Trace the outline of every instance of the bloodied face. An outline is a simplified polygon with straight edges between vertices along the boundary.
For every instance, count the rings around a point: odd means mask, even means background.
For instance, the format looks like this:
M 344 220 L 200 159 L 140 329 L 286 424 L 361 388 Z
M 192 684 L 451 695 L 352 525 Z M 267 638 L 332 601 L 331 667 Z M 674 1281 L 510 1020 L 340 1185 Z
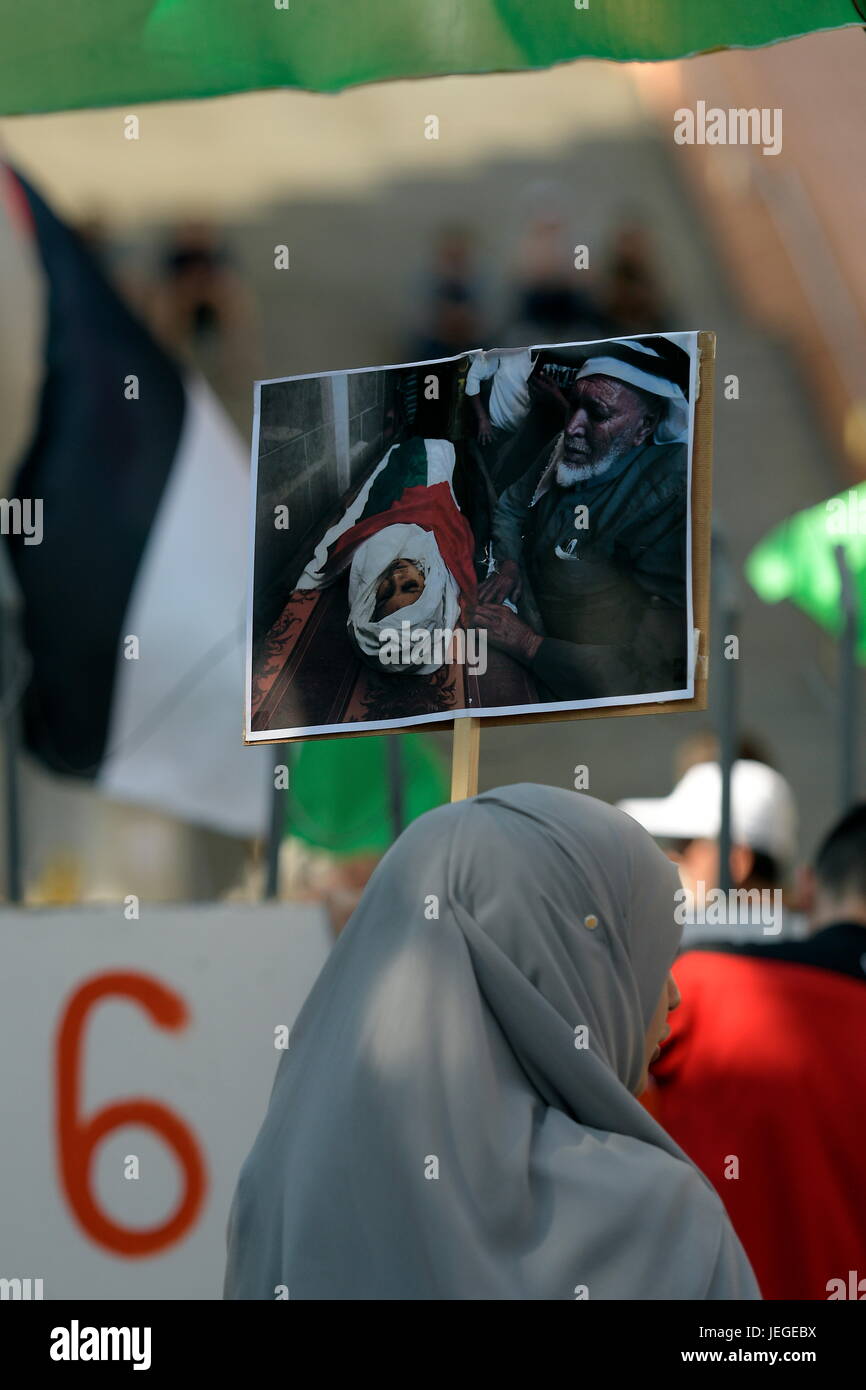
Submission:
M 378 579 L 376 590 L 376 604 L 373 616 L 375 622 L 417 601 L 425 587 L 425 578 L 420 568 L 411 560 L 401 557 L 391 563 Z
M 561 443 L 561 467 L 564 483 L 605 471 L 615 461 L 650 437 L 658 420 L 659 409 L 647 394 L 607 376 L 596 375 L 578 379 L 569 394 L 568 416 Z

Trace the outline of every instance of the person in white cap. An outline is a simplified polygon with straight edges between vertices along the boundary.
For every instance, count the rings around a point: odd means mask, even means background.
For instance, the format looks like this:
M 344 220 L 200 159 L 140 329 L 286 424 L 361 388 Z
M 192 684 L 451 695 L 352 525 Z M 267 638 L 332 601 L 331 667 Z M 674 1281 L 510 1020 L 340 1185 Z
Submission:
M 678 691 L 686 686 L 687 620 L 687 465 L 689 356 L 678 344 L 660 336 L 649 340 L 607 341 L 574 359 L 573 350 L 551 350 L 551 358 L 577 364 L 562 398 L 566 425 L 536 462 L 500 496 L 493 523 L 495 572 L 481 587 L 475 621 L 487 629 L 489 642 L 530 668 L 544 697 L 562 700 Z M 505 605 L 506 599 L 519 605 L 517 615 Z
M 623 800 L 618 805 L 660 841 L 679 866 L 684 889 L 684 944 L 711 939 L 780 937 L 785 922 L 780 909 L 782 885 L 796 853 L 797 817 L 793 792 L 783 776 L 763 762 L 741 758 L 733 764 L 731 779 L 731 882 L 737 895 L 724 904 L 712 896 L 718 892 L 720 875 L 718 839 L 721 831 L 722 780 L 719 762 L 705 761 L 691 766 L 667 797 Z

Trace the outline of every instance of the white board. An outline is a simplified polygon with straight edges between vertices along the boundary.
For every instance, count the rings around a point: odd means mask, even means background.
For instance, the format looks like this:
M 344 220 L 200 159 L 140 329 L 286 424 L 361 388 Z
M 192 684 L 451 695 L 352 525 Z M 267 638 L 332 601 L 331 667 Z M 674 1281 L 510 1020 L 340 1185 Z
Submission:
M 227 1216 L 239 1168 L 263 1119 L 279 1054 L 274 1030 L 291 1025 L 328 953 L 331 937 L 324 913 L 317 905 L 150 907 L 143 903 L 139 920 L 126 920 L 122 907 L 5 912 L 0 920 L 3 966 L 0 976 L 0 1234 L 0 1280 L 31 1279 L 31 1298 L 40 1279 L 44 1299 L 215 1299 L 221 1297 Z M 88 1121 L 109 1106 L 140 1099 L 163 1109 L 136 1111 L 137 1121 L 110 1127 L 96 1146 L 87 1172 Z M 194 1201 L 199 1169 L 205 1173 L 200 1200 L 158 1249 L 136 1253 L 135 1245 L 155 1238 L 135 1234 L 164 1226 L 186 1191 Z M 189 1149 L 190 1183 L 173 1150 L 143 1120 L 151 1116 L 159 1127 L 182 1126 L 174 1135 Z M 128 990 L 175 1016 L 174 1026 L 161 1026 Z M 61 1175 L 64 1167 L 78 1196 L 71 1200 Z M 88 988 L 95 994 L 109 989 L 87 1007 Z M 80 1097 L 72 1095 L 73 1076 L 79 1076 Z M 59 1120 L 60 1094 L 67 1103 Z

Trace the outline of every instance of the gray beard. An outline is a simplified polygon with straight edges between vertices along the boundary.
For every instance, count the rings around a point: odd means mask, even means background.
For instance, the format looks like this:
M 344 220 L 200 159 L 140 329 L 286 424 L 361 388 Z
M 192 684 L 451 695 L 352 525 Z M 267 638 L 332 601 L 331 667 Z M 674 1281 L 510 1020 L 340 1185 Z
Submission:
M 564 434 L 558 438 L 555 446 L 552 461 L 555 465 L 555 477 L 558 487 L 567 490 L 582 481 L 597 478 L 605 474 L 615 462 L 628 451 L 621 445 L 615 444 L 600 458 L 591 463 L 577 465 L 564 461 Z

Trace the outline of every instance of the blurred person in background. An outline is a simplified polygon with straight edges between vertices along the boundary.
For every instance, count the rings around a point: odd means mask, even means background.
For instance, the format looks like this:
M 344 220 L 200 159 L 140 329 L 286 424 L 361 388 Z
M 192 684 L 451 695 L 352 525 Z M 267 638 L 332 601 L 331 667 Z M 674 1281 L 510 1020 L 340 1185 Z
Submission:
M 215 228 L 205 221 L 190 221 L 179 226 L 169 235 L 160 253 L 158 277 L 141 307 L 160 341 L 180 360 L 200 370 L 223 400 L 236 422 L 245 430 L 250 420 L 252 394 L 251 383 L 259 375 L 260 329 L 252 293 Z
M 671 1035 L 653 1069 L 652 1113 L 715 1184 L 752 1262 L 765 1299 L 817 1299 L 866 1297 L 866 1190 L 863 1179 L 866 1126 L 863 1074 L 866 1055 L 866 803 L 859 803 L 827 834 L 803 883 L 811 931 L 806 940 L 735 944 L 715 943 L 683 954 L 674 968 L 683 1003 L 672 1018 Z
M 576 245 L 581 239 L 576 230 L 577 223 L 568 191 L 554 183 L 539 183 L 527 188 L 523 201 L 527 209 L 526 218 L 512 261 L 511 271 L 514 308 L 510 333 L 528 345 L 573 341 L 613 336 L 617 326 L 601 306 L 588 270 L 576 268 Z
M 380 863 L 303 1007 L 279 1066 L 264 1123 L 240 1176 L 229 1222 L 226 1298 L 271 1301 L 282 1286 L 296 1299 L 378 1300 L 759 1299 L 751 1270 L 712 1186 L 637 1101 L 678 999 L 669 973 L 680 935 L 670 909 L 677 872 L 638 825 L 608 804 L 556 788 L 524 783 L 437 808 L 414 822 Z
M 649 227 L 635 214 L 622 223 L 615 233 L 605 266 L 603 300 L 605 310 L 622 334 L 649 333 L 672 328 L 673 322 L 657 271 L 656 255 Z
M 291 783 L 285 794 L 284 836 L 280 852 L 279 886 L 282 899 L 317 899 L 324 902 L 334 934 L 338 934 L 355 909 L 370 875 L 401 829 L 426 811 L 448 801 L 450 770 L 435 739 L 426 734 L 402 731 L 398 734 L 358 738 L 302 740 L 286 748 Z M 264 864 L 257 865 L 236 895 L 252 902 L 262 899 Z
M 712 728 L 700 729 L 684 738 L 677 744 L 674 754 L 674 771 L 678 782 L 694 764 L 719 761 L 720 751 L 719 738 Z M 763 739 L 750 732 L 738 736 L 736 758 L 758 762 L 775 769 L 776 763 Z
M 475 260 L 475 238 L 469 228 L 450 224 L 439 231 L 434 240 L 431 265 L 423 279 L 419 294 L 423 318 L 409 351 L 410 359 L 422 361 L 455 355 L 479 346 L 484 335 L 481 317 L 479 284 Z
M 730 877 L 733 890 L 778 895 L 769 906 L 778 909 L 778 920 L 764 921 L 760 912 L 736 914 L 711 914 L 707 923 L 685 920 L 684 944 L 721 935 L 735 940 L 794 934 L 797 920 L 788 920 L 781 908 L 782 887 L 796 855 L 797 815 L 793 792 L 783 776 L 765 763 L 742 757 L 734 763 L 731 779 L 731 834 Z M 690 765 L 668 797 L 623 800 L 617 804 L 653 835 L 679 867 L 683 886 L 690 904 L 699 906 L 720 884 L 718 838 L 721 830 L 722 778 L 719 762 L 705 761 Z

